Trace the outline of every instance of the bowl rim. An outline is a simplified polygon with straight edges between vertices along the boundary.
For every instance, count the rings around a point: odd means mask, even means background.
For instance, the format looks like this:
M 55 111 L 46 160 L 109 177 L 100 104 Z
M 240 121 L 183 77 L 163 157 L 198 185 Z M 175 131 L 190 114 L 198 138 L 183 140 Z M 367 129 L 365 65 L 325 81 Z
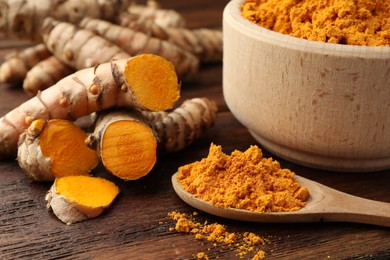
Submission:
M 284 34 L 270 30 L 255 24 L 242 16 L 240 7 L 246 0 L 231 0 L 226 6 L 223 12 L 223 18 L 224 22 L 229 22 L 231 26 L 236 26 L 240 32 L 251 38 L 257 39 L 270 44 L 290 49 L 301 50 L 331 55 L 366 58 L 386 59 L 390 59 L 390 46 L 370 46 L 348 45 L 321 42 L 317 41 L 304 39 Z

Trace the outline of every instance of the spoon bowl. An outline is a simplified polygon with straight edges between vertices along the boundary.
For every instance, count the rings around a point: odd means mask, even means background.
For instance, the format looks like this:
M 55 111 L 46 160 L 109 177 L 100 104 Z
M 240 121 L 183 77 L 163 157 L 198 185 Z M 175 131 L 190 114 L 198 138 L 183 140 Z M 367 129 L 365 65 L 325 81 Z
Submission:
M 370 224 L 390 227 L 390 203 L 380 202 L 359 197 L 344 193 L 303 177 L 295 175 L 295 179 L 299 182 L 300 185 L 305 187 L 309 190 L 310 196 L 306 202 L 306 206 L 297 211 L 287 212 L 273 212 L 267 213 L 231 208 L 224 208 L 218 207 L 208 202 L 195 197 L 194 195 L 186 191 L 177 180 L 177 172 L 172 177 L 172 184 L 175 191 L 182 200 L 193 207 L 197 209 L 220 217 L 237 220 L 255 222 L 285 223 L 302 222 L 350 222 Z

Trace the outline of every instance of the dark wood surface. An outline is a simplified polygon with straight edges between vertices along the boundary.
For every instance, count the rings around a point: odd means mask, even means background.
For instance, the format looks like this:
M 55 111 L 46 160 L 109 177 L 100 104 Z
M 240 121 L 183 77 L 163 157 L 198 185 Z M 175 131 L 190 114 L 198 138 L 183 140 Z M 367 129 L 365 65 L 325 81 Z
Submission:
M 138 181 L 125 182 L 111 176 L 100 166 L 93 172 L 98 176 L 105 177 L 115 182 L 121 188 L 121 194 L 109 210 L 99 217 L 69 226 L 62 223 L 50 212 L 46 210 L 44 197 L 51 183 L 31 183 L 18 166 L 17 162 L 0 162 L 0 259 L 56 259 L 61 258 L 76 259 L 193 259 L 196 253 L 205 251 L 210 259 L 238 259 L 237 253 L 221 246 L 195 240 L 192 235 L 172 232 L 168 229 L 174 226 L 174 222 L 167 217 L 167 213 L 176 210 L 185 213 L 191 213 L 195 210 L 180 200 L 174 192 L 170 180 L 171 175 L 176 172 L 179 166 L 198 160 L 206 156 L 211 142 L 221 145 L 227 154 L 236 149 L 243 150 L 256 143 L 249 133 L 230 113 L 223 99 L 222 86 L 222 63 L 202 67 L 198 77 L 182 82 L 182 98 L 205 96 L 214 99 L 218 102 L 219 111 L 216 126 L 195 143 L 183 151 L 161 157 L 152 172 Z M 268 239 L 269 243 L 261 247 L 267 254 L 266 259 L 390 259 L 390 228 L 354 223 L 317 223 L 293 224 L 248 223 L 223 219 L 200 212 L 198 219 L 202 221 L 217 222 L 226 225 L 229 231 L 242 232 L 246 231 L 253 232 Z M 298 174 L 347 193 L 379 201 L 390 202 L 390 170 L 370 173 L 346 173 L 322 171 L 308 168 L 285 161 L 265 151 L 267 157 L 271 156 L 280 161 L 282 167 L 289 168 Z M 187 20 L 188 27 L 222 27 L 222 12 L 227 1 L 213 1 L 199 0 L 177 1 L 162 1 L 163 7 L 178 10 Z M 18 86 L 0 85 L 0 117 L 28 98 Z M 0 58 L 17 45 L 7 48 L 6 39 L 1 39 Z

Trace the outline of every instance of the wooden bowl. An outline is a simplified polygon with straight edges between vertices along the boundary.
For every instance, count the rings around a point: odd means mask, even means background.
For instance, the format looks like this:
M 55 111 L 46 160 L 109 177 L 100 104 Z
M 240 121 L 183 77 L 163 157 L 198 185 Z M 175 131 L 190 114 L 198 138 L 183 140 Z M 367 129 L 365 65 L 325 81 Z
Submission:
M 316 168 L 339 171 L 372 171 L 390 168 L 390 47 L 352 46 L 317 42 L 301 39 L 271 31 L 254 24 L 241 16 L 240 6 L 244 0 L 232 0 L 226 7 L 223 14 L 224 55 L 223 60 L 223 94 L 229 109 L 263 147 L 276 155 L 296 163 Z

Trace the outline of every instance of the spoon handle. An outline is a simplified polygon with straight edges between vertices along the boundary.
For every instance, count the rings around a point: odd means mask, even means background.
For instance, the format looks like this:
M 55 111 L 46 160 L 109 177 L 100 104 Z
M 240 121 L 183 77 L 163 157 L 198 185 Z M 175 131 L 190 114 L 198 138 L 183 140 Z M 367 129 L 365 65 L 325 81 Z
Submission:
M 390 203 L 376 201 L 363 198 L 344 193 L 326 186 L 320 184 L 319 188 L 327 195 L 323 197 L 323 202 L 313 206 L 317 211 L 322 212 L 323 221 L 332 221 L 351 222 L 371 224 L 390 227 Z

